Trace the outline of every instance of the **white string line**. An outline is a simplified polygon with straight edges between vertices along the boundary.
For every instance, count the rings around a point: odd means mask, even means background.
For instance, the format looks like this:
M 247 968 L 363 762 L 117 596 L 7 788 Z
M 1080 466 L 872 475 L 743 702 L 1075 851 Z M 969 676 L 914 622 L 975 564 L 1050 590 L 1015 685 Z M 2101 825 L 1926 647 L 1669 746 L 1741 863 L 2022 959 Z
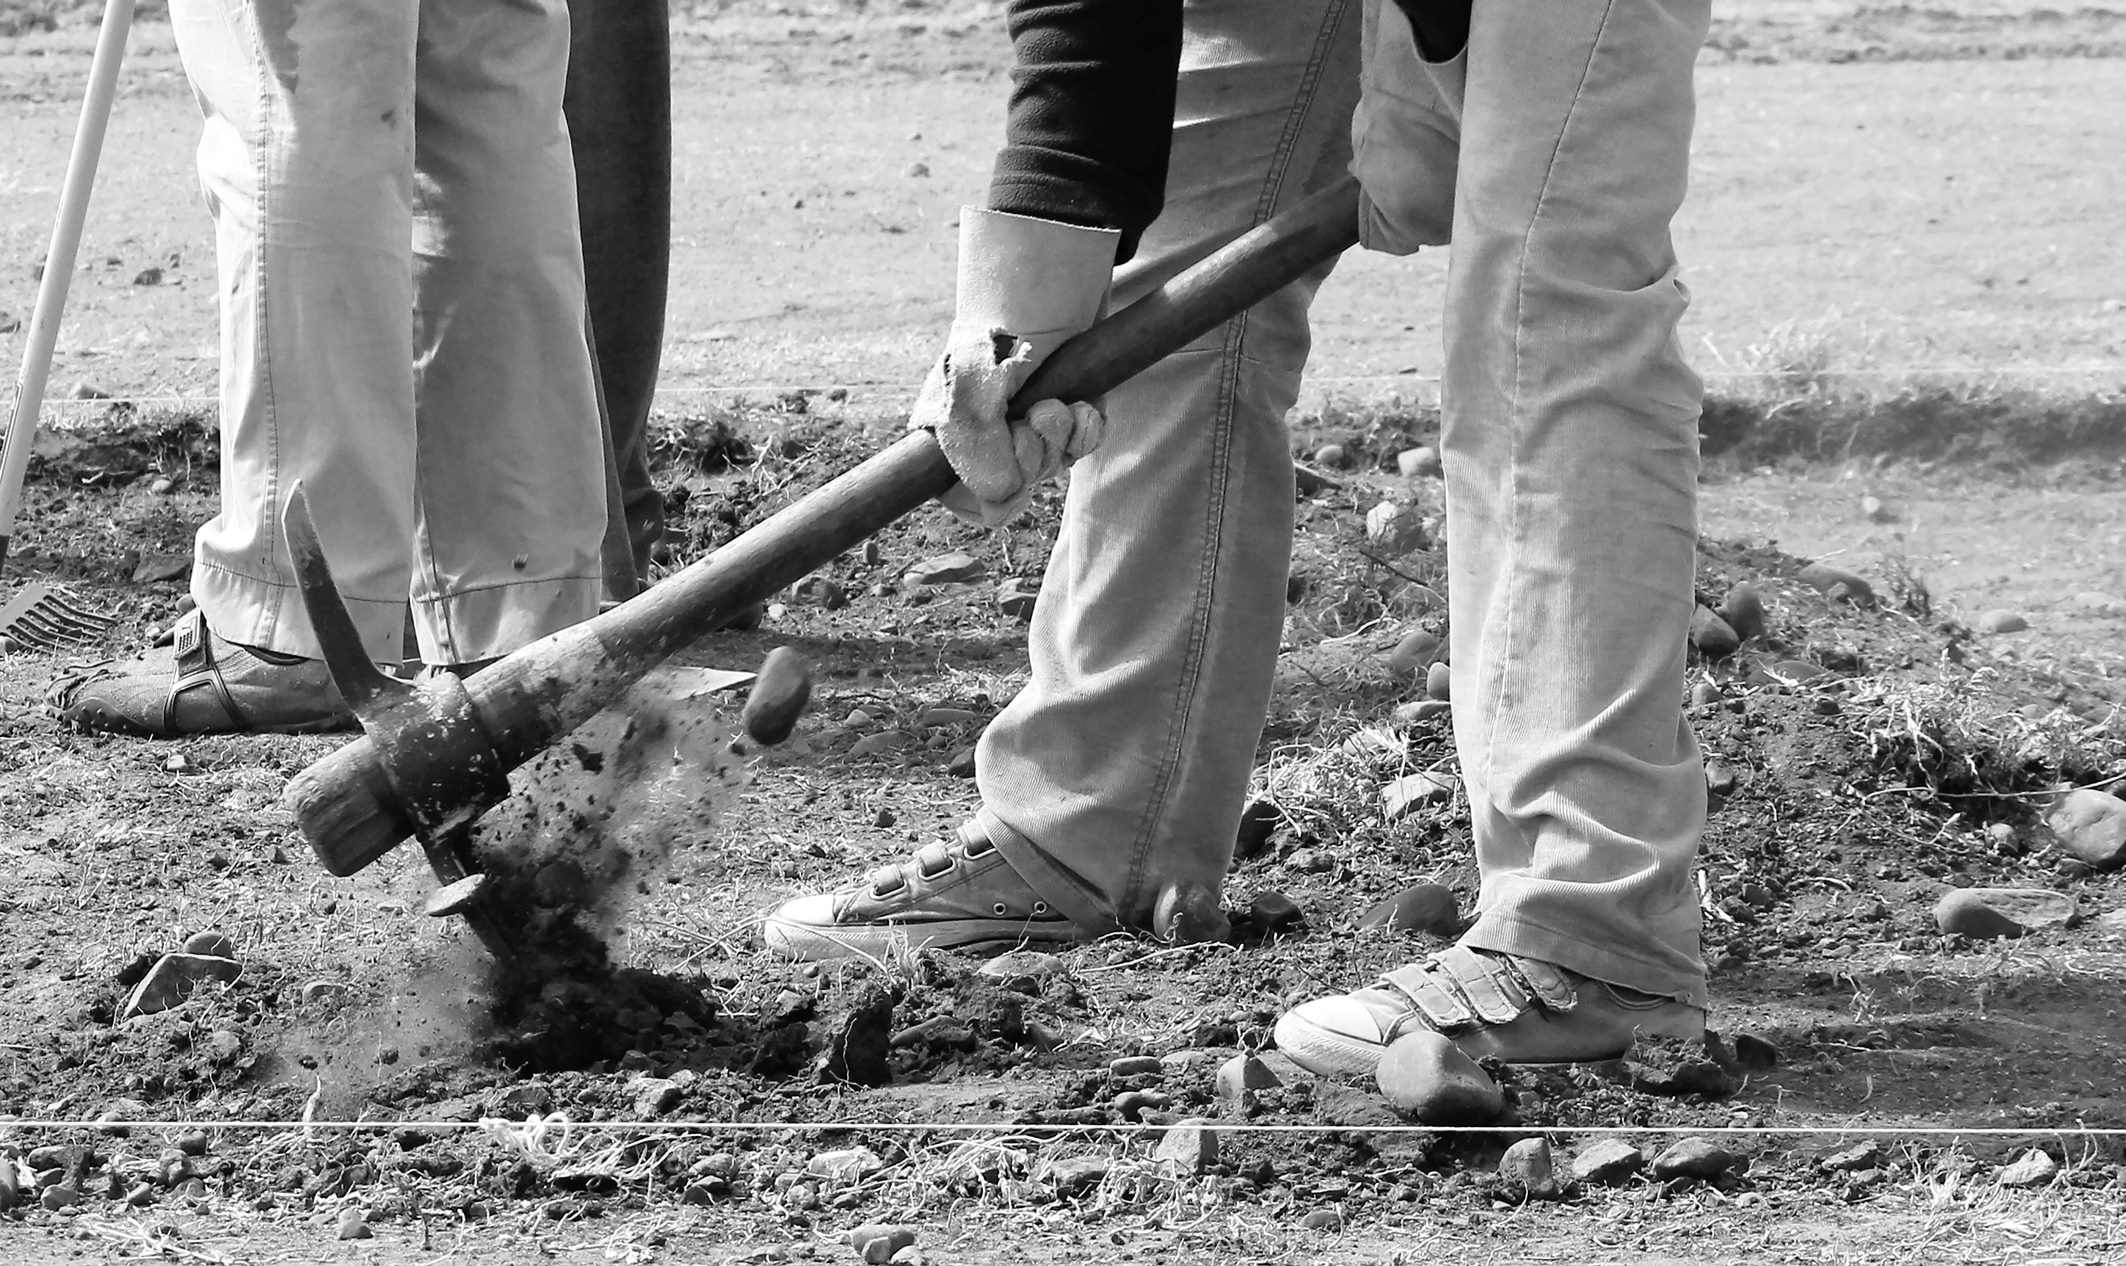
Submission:
M 1782 1136 L 1989 1137 L 2071 1136 L 2093 1138 L 2126 1138 L 2126 1127 L 2054 1126 L 2007 1127 L 1583 1125 L 1373 1125 L 1226 1123 L 1211 1119 L 1188 1124 L 1216 1134 L 1450 1134 L 1735 1136 L 1762 1137 Z M 827 1132 L 1053 1134 L 1161 1134 L 1180 1125 L 1125 1123 L 1088 1125 L 993 1122 L 820 1122 L 599 1120 L 570 1123 L 581 1131 L 712 1133 Z M 474 1122 L 405 1120 L 329 1121 L 35 1119 L 0 1119 L 0 1134 L 12 1129 L 109 1131 L 211 1127 L 230 1130 L 483 1131 L 518 1123 L 492 1118 Z
M 2083 369 L 2044 367 L 1925 366 L 1896 368 L 1810 371 L 1702 371 L 1699 377 L 1708 382 L 1756 381 L 1801 378 L 1813 381 L 1849 379 L 1864 380 L 1941 377 L 1980 379 L 2005 377 L 2081 379 L 2118 375 L 2126 386 L 2126 367 L 2110 366 Z M 781 383 L 761 382 L 721 385 L 678 385 L 657 388 L 655 398 L 697 398 L 773 394 L 822 394 L 836 390 L 885 390 L 913 398 L 918 386 L 910 380 L 849 380 L 818 383 Z M 145 394 L 45 400 L 44 408 L 92 408 L 119 405 L 154 405 L 201 408 L 216 406 L 218 397 L 198 394 Z M 1307 376 L 1305 384 L 1313 388 L 1377 384 L 1438 384 L 1438 374 L 1392 374 Z

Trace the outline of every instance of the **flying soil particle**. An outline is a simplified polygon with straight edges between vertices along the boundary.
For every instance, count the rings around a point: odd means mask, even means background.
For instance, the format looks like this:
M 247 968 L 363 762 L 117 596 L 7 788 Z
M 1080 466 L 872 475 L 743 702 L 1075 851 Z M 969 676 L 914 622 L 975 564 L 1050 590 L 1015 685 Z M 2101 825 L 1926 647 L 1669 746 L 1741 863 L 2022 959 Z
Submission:
M 658 1029 L 677 1016 L 705 1025 L 714 1020 L 713 1006 L 697 988 L 653 973 L 615 968 L 615 952 L 635 899 L 663 879 L 682 850 L 706 843 L 722 805 L 746 779 L 710 700 L 680 698 L 668 675 L 653 673 L 618 703 L 522 769 L 511 797 L 477 824 L 473 842 L 489 875 L 489 898 L 518 931 L 519 955 L 493 968 L 489 1054 L 507 1064 L 539 1070 L 577 1068 L 655 1045 Z

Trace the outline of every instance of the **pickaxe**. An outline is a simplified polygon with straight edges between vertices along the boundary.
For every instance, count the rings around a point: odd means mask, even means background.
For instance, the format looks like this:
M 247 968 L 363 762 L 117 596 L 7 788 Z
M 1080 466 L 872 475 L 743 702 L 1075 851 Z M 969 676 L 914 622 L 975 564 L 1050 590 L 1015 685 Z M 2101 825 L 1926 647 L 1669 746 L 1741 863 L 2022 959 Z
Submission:
M 530 644 L 462 682 L 447 675 L 409 685 L 386 678 L 370 664 L 353 635 L 299 493 L 291 495 L 286 517 L 303 596 L 335 681 L 367 734 L 295 775 L 283 796 L 321 862 L 334 875 L 355 874 L 411 835 L 419 838 L 442 885 L 426 904 L 430 915 L 461 914 L 497 956 L 511 956 L 507 912 L 490 909 L 468 838 L 471 824 L 509 793 L 508 774 L 596 714 L 667 657 L 949 489 L 957 479 L 930 432 L 917 430 L 663 582 L 590 620 Z M 1243 235 L 1058 348 L 1013 397 L 1014 413 L 1041 399 L 1096 398 L 1357 242 L 1357 183 L 1347 178 Z

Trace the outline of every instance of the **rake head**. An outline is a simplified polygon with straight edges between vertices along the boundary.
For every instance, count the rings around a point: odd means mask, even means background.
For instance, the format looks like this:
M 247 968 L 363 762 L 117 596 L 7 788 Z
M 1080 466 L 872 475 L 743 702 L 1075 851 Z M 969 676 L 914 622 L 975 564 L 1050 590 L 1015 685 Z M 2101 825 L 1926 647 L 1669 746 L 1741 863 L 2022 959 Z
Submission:
M 43 582 L 22 586 L 0 609 L 0 638 L 18 648 L 54 651 L 98 640 L 116 625 L 116 616 L 81 606 Z

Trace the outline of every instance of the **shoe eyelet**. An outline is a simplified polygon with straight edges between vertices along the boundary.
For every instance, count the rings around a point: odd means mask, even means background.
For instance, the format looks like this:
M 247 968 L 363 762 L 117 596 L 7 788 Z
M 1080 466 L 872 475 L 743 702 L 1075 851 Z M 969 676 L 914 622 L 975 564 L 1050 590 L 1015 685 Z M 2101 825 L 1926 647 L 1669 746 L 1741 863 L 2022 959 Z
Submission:
M 1001 918 L 1007 916 L 1009 912 L 1008 906 L 1002 902 L 993 903 L 992 909 L 994 916 Z
M 1035 916 L 1045 916 L 1049 913 L 1050 908 L 1046 902 L 1037 900 L 1033 905 L 1032 911 Z

